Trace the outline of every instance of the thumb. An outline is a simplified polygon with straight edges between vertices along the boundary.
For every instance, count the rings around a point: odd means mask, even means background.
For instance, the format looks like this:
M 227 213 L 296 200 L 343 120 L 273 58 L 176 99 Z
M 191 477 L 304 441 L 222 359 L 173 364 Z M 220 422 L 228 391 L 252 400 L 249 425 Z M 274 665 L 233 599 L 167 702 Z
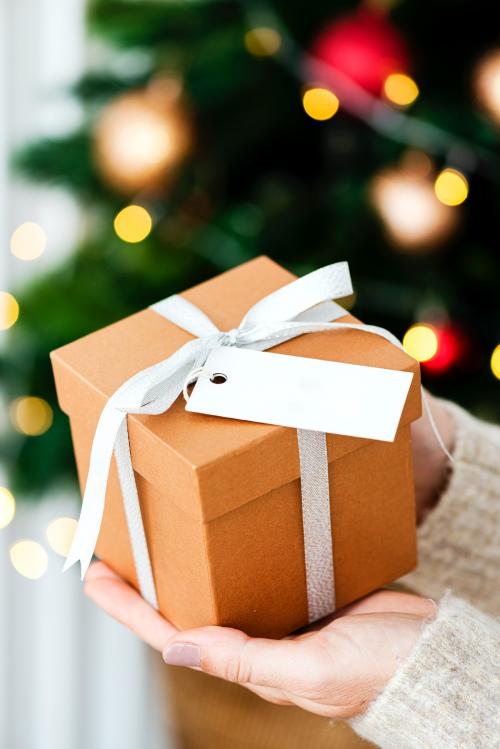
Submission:
M 164 661 L 168 664 L 191 667 L 238 684 L 274 687 L 286 689 L 296 681 L 297 671 L 300 667 L 298 643 L 291 640 L 271 640 L 249 637 L 239 630 L 219 627 L 207 627 L 182 632 L 170 639 L 163 652 Z

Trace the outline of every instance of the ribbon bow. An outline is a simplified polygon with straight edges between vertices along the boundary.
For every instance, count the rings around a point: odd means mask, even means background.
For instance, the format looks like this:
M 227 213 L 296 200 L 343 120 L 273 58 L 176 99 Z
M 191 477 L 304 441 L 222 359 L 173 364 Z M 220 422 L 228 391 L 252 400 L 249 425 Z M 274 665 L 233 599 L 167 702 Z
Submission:
M 345 309 L 332 300 L 352 295 L 352 286 L 347 262 L 339 262 L 317 270 L 273 292 L 251 307 L 238 327 L 226 332 L 220 331 L 200 309 L 180 296 L 174 295 L 152 306 L 152 310 L 197 337 L 187 343 L 166 359 L 132 376 L 110 397 L 99 418 L 91 452 L 89 469 L 79 522 L 64 569 L 80 560 L 83 579 L 94 552 L 102 522 L 108 478 L 113 452 L 115 456 L 139 584 L 143 597 L 157 608 L 157 599 L 131 459 L 127 425 L 127 414 L 160 414 L 166 412 L 181 393 L 192 372 L 202 367 L 211 350 L 223 346 L 232 346 L 264 350 L 306 333 L 337 329 L 360 329 L 380 336 L 401 348 L 400 342 L 389 332 L 376 326 L 333 322 L 346 314 Z M 311 435 L 299 429 L 299 442 L 303 507 L 307 498 L 310 505 L 316 495 L 319 475 L 329 503 L 326 445 L 316 445 L 311 459 Z M 321 574 L 332 577 L 333 571 L 322 573 L 313 569 L 326 565 L 324 561 L 317 561 L 307 548 L 307 528 L 305 523 L 306 573 L 311 620 L 330 612 L 334 603 L 333 577 L 329 584 L 331 590 L 327 600 L 311 606 L 314 592 L 322 588 Z M 320 524 L 325 529 L 325 516 L 321 515 Z M 329 556 L 333 564 L 330 533 Z M 316 481 L 314 493 L 310 491 L 312 481 Z

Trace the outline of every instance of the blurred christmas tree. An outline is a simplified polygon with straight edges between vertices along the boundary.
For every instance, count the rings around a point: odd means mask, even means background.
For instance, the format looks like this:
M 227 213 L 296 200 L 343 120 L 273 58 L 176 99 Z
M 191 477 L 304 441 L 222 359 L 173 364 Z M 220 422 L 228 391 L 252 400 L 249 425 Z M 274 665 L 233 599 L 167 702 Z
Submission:
M 66 137 L 32 143 L 15 159 L 23 174 L 43 183 L 59 183 L 78 196 L 88 220 L 80 245 L 63 265 L 17 293 L 21 312 L 0 363 L 14 426 L 3 439 L 2 450 L 15 489 L 38 492 L 74 471 L 67 422 L 57 407 L 48 356 L 50 350 L 255 255 L 265 252 L 299 274 L 339 259 L 349 260 L 357 292 L 355 312 L 364 320 L 385 326 L 404 339 L 406 346 L 423 360 L 424 381 L 431 389 L 493 419 L 499 418 L 500 356 L 500 311 L 497 301 L 498 253 L 495 226 L 499 200 L 496 127 L 500 119 L 500 53 L 496 49 L 497 10 L 485 0 L 475 2 L 436 0 L 430 10 L 413 0 L 357 4 L 350 2 L 291 3 L 287 0 L 269 0 L 268 5 L 222 0 L 187 2 L 172 0 L 96 0 L 89 5 L 89 34 L 106 41 L 108 62 L 81 79 L 74 93 L 86 110 L 84 127 Z M 3 314 L 5 327 L 16 318 L 15 301 L 3 295 Z

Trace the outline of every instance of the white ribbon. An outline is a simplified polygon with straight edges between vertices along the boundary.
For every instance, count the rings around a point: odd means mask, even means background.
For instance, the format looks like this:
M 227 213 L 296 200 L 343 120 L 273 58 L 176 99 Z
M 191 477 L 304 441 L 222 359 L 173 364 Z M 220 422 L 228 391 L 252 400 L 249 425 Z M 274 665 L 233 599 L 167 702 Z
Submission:
M 380 336 L 401 348 L 400 342 L 389 332 L 377 326 L 332 322 L 346 313 L 345 309 L 331 300 L 352 294 L 352 286 L 347 262 L 339 262 L 317 270 L 273 292 L 252 306 L 238 327 L 228 332 L 221 332 L 202 311 L 182 297 L 174 295 L 152 306 L 153 310 L 175 324 L 196 336 L 168 358 L 132 376 L 110 397 L 101 414 L 94 437 L 80 518 L 64 570 L 80 560 L 82 580 L 94 553 L 103 517 L 107 484 L 112 456 L 115 455 L 127 522 L 140 590 L 144 598 L 156 608 L 158 604 L 131 460 L 126 414 L 158 414 L 166 412 L 181 393 L 186 379 L 192 371 L 202 366 L 211 350 L 223 346 L 234 346 L 264 350 L 306 333 L 347 329 L 361 330 Z M 299 430 L 299 442 L 307 588 L 310 620 L 315 620 L 331 612 L 335 607 L 335 598 L 329 504 L 328 467 L 324 438 L 313 439 Z

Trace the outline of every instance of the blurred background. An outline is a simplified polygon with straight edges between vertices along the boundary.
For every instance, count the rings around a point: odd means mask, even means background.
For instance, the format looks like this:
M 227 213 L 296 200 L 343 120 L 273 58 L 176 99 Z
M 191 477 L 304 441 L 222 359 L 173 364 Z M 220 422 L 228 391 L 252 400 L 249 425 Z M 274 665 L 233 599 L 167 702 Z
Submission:
M 263 252 L 300 275 L 335 260 L 349 260 L 356 291 L 346 306 L 365 321 L 390 328 L 421 363 L 425 386 L 492 421 L 500 419 L 500 337 L 498 216 L 500 207 L 499 131 L 500 125 L 500 17 L 494 3 L 436 0 L 426 8 L 415 0 L 313 2 L 221 0 L 15 0 L 0 0 L 0 374 L 0 748 L 13 749 L 140 747 L 147 729 L 151 749 L 182 745 L 143 646 L 83 601 L 76 571 L 59 575 L 79 511 L 75 469 L 67 420 L 57 407 L 48 354 L 57 347 Z

